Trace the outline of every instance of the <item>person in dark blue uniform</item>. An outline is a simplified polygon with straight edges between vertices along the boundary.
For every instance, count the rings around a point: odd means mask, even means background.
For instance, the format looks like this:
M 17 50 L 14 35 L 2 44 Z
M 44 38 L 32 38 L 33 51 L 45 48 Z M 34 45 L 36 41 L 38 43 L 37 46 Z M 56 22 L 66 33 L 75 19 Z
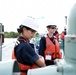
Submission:
M 37 54 L 36 53 L 34 49 L 30 44 L 29 42 L 32 37 L 33 39 L 35 32 L 36 32 L 38 27 L 36 21 L 35 23 L 35 19 L 29 17 L 25 19 L 22 23 L 17 30 L 20 35 L 17 39 L 16 44 L 15 42 L 14 53 L 12 56 L 13 59 L 15 57 L 17 60 L 19 64 L 22 74 L 22 75 L 26 75 L 25 72 L 27 70 L 31 68 L 44 67 L 46 66 L 44 61 L 43 57 Z
M 25 39 L 24 37 L 21 36 L 18 37 L 18 41 L 16 42 L 16 45 L 15 45 L 15 53 L 17 57 L 20 58 L 19 61 L 21 62 L 22 61 L 22 63 L 24 63 L 29 65 L 30 64 L 31 65 L 35 63 L 35 61 L 39 59 L 39 56 L 35 52 L 34 48 L 32 48 L 27 39 Z M 17 45 L 17 44 L 19 44 Z M 19 43 L 18 43 L 19 42 Z M 24 62 L 23 62 L 24 61 Z

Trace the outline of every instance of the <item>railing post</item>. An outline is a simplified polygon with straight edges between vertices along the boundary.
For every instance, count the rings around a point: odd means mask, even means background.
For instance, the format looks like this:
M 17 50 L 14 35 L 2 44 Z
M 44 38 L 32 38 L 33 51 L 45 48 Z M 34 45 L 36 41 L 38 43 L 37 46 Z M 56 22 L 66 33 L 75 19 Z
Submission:
M 2 45 L 4 42 L 4 25 L 3 27 L 2 23 L 0 23 L 0 61 L 2 61 Z

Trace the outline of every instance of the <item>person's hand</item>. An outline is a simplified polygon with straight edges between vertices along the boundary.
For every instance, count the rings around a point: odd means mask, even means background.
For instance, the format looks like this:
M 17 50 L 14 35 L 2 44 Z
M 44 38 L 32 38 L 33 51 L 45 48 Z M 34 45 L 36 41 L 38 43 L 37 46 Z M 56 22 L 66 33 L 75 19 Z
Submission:
M 44 63 L 45 63 L 44 57 L 40 55 L 39 56 L 40 60 Z

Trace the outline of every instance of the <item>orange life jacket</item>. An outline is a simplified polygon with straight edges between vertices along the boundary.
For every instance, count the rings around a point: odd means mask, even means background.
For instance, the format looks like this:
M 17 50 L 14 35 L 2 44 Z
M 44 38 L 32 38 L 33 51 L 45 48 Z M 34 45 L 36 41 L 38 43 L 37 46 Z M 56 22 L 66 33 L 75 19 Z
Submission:
M 56 36 L 57 40 L 59 40 L 59 34 L 58 33 L 54 36 Z
M 64 35 L 65 37 L 64 32 L 62 32 L 60 37 L 62 41 L 63 39 L 64 41 Z
M 44 55 L 45 61 L 54 61 L 54 59 L 59 58 L 59 59 L 62 58 L 62 54 L 61 54 L 58 41 L 55 39 L 55 43 L 56 43 L 54 46 L 53 42 L 48 38 L 50 37 L 46 36 L 46 48 L 44 52 Z
M 29 65 L 25 65 L 18 62 L 19 68 L 20 66 L 21 74 L 22 75 L 26 75 L 26 72 L 28 69 L 37 68 L 39 67 L 35 64 L 31 66 Z M 13 49 L 12 54 L 12 59 L 16 59 L 16 57 Z M 18 40 L 22 40 L 24 39 L 20 39 Z M 26 42 L 25 39 L 24 42 Z

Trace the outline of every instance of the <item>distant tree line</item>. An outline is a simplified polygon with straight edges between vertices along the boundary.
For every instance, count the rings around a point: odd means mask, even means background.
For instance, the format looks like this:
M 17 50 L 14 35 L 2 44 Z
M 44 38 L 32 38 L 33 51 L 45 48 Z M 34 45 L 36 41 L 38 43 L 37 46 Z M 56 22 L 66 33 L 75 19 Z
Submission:
M 17 38 L 19 35 L 19 33 L 15 32 L 4 32 L 4 38 Z M 39 33 L 36 33 L 36 37 L 40 37 Z
M 17 38 L 19 35 L 17 32 L 4 32 L 4 38 Z

